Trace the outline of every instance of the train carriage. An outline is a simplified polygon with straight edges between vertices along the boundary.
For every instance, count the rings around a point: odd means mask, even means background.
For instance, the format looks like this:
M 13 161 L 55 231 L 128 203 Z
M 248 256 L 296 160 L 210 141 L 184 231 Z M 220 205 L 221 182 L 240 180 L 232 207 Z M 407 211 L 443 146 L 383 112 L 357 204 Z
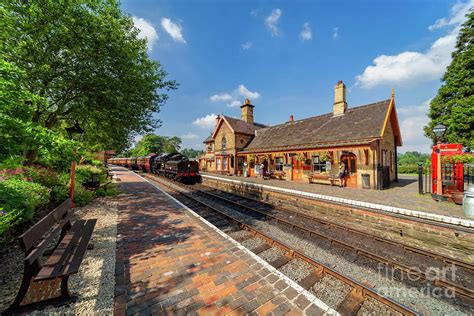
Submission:
M 145 156 L 139 156 L 141 157 L 137 157 L 136 164 L 136 170 L 142 171 L 146 170 L 144 168 L 145 160 Z

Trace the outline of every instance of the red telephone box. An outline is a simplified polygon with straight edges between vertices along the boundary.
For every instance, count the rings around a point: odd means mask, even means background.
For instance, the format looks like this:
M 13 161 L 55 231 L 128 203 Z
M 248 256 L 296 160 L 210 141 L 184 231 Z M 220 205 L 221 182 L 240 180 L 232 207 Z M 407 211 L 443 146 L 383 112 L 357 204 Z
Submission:
M 432 192 L 437 192 L 438 168 L 442 168 L 441 173 L 441 178 L 443 186 L 443 195 L 444 195 L 450 192 L 457 191 L 464 192 L 464 163 L 445 163 L 438 167 L 438 153 L 440 153 L 442 158 L 444 156 L 448 156 L 463 154 L 461 144 L 440 144 L 432 147 L 431 163 L 432 169 Z

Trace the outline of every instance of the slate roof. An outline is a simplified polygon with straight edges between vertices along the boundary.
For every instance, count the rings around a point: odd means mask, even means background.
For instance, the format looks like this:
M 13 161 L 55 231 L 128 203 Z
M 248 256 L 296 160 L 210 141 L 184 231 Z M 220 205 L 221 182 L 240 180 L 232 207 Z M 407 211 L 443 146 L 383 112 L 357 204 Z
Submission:
M 228 116 L 224 116 L 225 119 L 236 133 L 249 134 L 253 135 L 255 134 L 255 130 L 260 129 L 265 127 L 267 126 L 259 123 L 250 124 L 240 119 Z
M 362 144 L 367 144 L 376 138 L 380 137 L 390 103 L 390 99 L 354 108 L 349 108 L 344 115 L 339 116 L 335 116 L 331 113 L 264 128 L 258 130 L 256 135 L 243 152 L 255 152 L 270 151 L 290 149 L 303 149 L 329 147 Z
M 203 142 L 203 143 L 207 143 L 214 142 L 214 139 L 212 138 L 212 134 L 206 138 Z

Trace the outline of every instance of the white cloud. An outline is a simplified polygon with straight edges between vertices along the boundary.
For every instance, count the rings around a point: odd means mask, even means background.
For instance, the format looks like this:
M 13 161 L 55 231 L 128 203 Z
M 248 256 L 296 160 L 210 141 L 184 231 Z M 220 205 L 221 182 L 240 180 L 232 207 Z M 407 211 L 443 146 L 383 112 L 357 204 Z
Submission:
M 259 10 L 260 9 L 253 9 L 250 11 L 250 15 L 254 16 L 254 17 L 258 16 Z
M 312 38 L 312 30 L 308 22 L 307 22 L 303 24 L 303 28 L 300 33 L 299 35 L 301 40 L 304 41 L 313 39 Z
M 144 19 L 133 16 L 132 18 L 134 25 L 139 31 L 138 37 L 142 39 L 146 39 L 147 41 L 147 46 L 149 51 L 151 51 L 153 46 L 158 39 L 159 38 L 157 33 L 153 25 Z
M 209 114 L 204 117 L 200 118 L 197 118 L 192 124 L 196 125 L 202 128 L 211 128 L 215 126 L 216 122 L 217 115 L 215 114 Z
M 166 32 L 172 37 L 174 41 L 184 43 L 186 43 L 182 33 L 182 26 L 173 22 L 168 18 L 162 18 L 161 23 L 161 25 Z
M 242 47 L 242 49 L 247 50 L 251 48 L 253 44 L 251 41 L 248 41 L 246 42 L 241 45 Z
M 224 102 L 227 106 L 232 107 L 240 106 L 243 102 L 239 101 L 240 97 L 252 99 L 254 100 L 260 98 L 260 93 L 256 91 L 254 92 L 249 90 L 241 83 L 235 90 L 230 93 L 224 93 L 212 95 L 210 99 L 213 103 Z
M 430 31 L 442 28 L 448 26 L 457 26 L 463 23 L 465 16 L 474 5 L 474 0 L 471 0 L 464 3 L 463 2 L 459 2 L 454 5 L 453 6 L 450 11 L 450 17 L 445 17 L 437 20 L 434 24 L 429 26 L 428 28 Z
M 423 127 L 428 124 L 429 120 L 428 115 L 427 115 L 431 99 L 429 99 L 417 106 L 410 106 L 397 108 L 397 112 L 399 120 L 400 128 L 402 134 L 403 144 L 400 150 L 404 152 L 409 151 L 430 152 L 431 140 L 425 137 L 424 134 Z
M 361 75 L 356 76 L 356 86 L 369 89 L 379 85 L 388 84 L 398 84 L 405 85 L 412 84 L 439 79 L 443 74 L 451 61 L 451 54 L 455 47 L 456 39 L 462 20 L 455 18 L 457 25 L 449 34 L 437 39 L 426 52 L 422 53 L 418 52 L 406 51 L 396 55 L 381 55 L 374 59 L 373 64 L 367 67 Z M 461 9 L 457 8 L 456 13 Z M 451 22 L 450 18 L 446 23 Z M 463 5 L 470 5 L 468 3 Z
M 236 107 L 241 105 L 241 102 L 238 100 L 233 100 L 227 105 L 230 107 Z
M 271 15 L 266 18 L 265 22 L 268 28 L 270 29 L 272 36 L 278 36 L 279 34 L 279 30 L 277 24 L 282 14 L 282 11 L 279 9 L 273 9 Z
M 233 100 L 233 98 L 230 94 L 226 93 L 222 93 L 224 94 L 216 94 L 211 96 L 210 99 L 211 101 L 216 102 L 224 101 L 224 102 Z
M 256 92 L 252 92 L 247 89 L 242 83 L 238 88 L 237 90 L 238 94 L 246 98 L 253 99 L 257 99 L 260 97 L 260 93 Z
M 334 26 L 332 35 L 333 39 L 337 39 L 339 36 L 339 27 L 335 27 Z
M 189 133 L 182 135 L 181 138 L 186 140 L 190 140 L 198 138 L 198 135 L 192 133 Z

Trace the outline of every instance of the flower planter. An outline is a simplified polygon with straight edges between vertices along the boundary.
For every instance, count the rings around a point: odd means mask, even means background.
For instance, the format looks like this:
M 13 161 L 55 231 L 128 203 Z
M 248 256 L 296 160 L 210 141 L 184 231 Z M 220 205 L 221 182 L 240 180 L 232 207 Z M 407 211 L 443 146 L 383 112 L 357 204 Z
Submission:
M 464 192 L 456 191 L 451 193 L 451 198 L 455 204 L 462 205 L 463 203 Z

